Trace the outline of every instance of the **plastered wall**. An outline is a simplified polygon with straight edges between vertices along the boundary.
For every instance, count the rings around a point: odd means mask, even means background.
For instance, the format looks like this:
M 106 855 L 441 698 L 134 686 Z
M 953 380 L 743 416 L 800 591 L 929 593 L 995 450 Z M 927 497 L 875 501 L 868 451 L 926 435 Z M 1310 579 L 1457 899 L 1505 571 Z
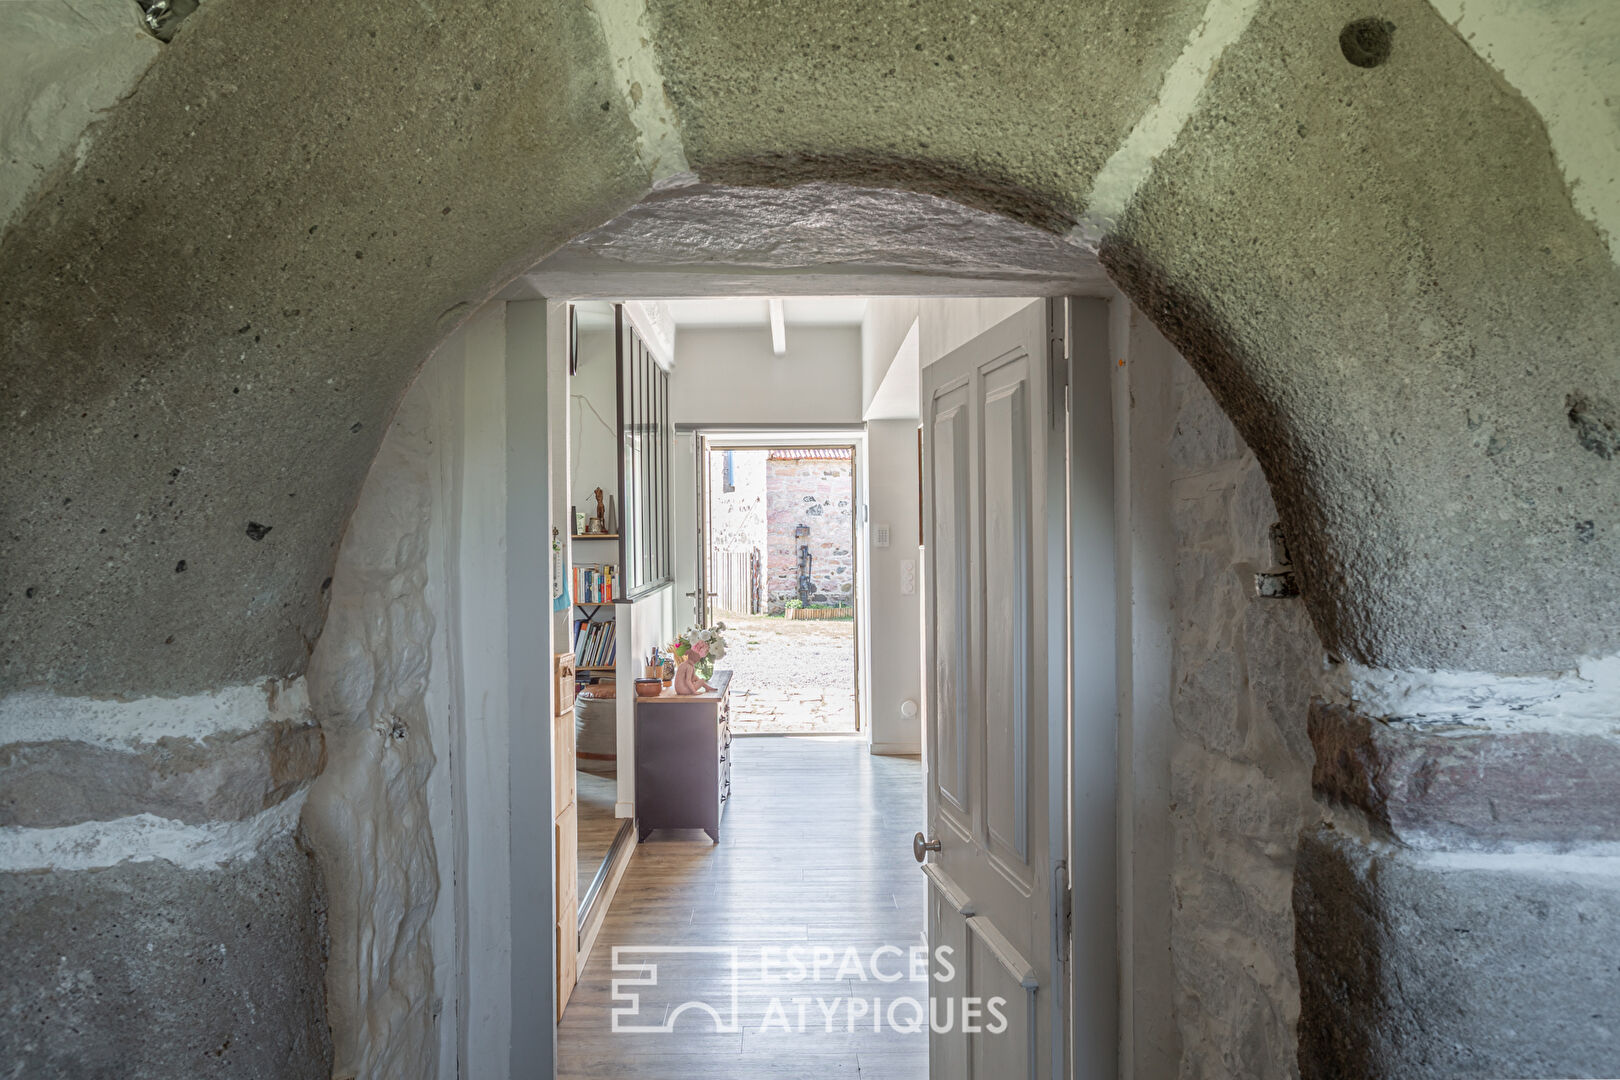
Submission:
M 428 1078 L 455 1061 L 454 896 L 440 885 L 454 880 L 450 774 L 452 611 L 456 521 L 450 511 L 460 482 L 455 470 L 462 421 L 461 389 L 468 335 L 465 330 L 446 344 L 406 395 L 384 439 L 340 548 L 327 624 L 310 662 L 312 704 L 328 737 L 329 763 L 306 808 L 305 824 L 331 883 L 327 980 L 337 1076 Z
M 868 546 L 865 550 L 870 621 L 870 659 L 867 664 L 870 736 L 874 753 L 920 753 L 922 749 L 921 702 L 921 551 L 918 544 L 920 528 L 918 429 L 916 420 L 886 420 L 867 423 L 867 460 L 872 463 L 866 478 L 872 519 L 865 533 L 870 540 L 873 525 L 888 525 L 890 538 L 888 547 Z M 918 710 L 909 717 L 902 711 L 908 701 Z
M 854 327 L 788 326 L 786 355 L 774 356 L 768 327 L 683 329 L 677 336 L 675 366 L 671 377 L 670 408 L 675 423 L 802 423 L 806 426 L 860 421 L 860 332 Z
M 530 995 L 548 979 L 513 971 L 512 957 L 528 953 L 513 924 L 548 927 L 549 855 L 512 842 L 508 823 L 523 799 L 549 800 L 547 761 L 532 762 L 508 735 L 513 715 L 549 714 L 549 605 L 522 625 L 513 625 L 510 602 L 528 587 L 510 577 L 502 555 L 516 546 L 540 567 L 535 591 L 550 584 L 543 528 L 526 523 L 517 536 L 509 532 L 509 506 L 548 497 L 547 468 L 508 469 L 509 452 L 532 461 L 532 449 L 509 447 L 508 419 L 543 440 L 550 411 L 533 381 L 548 379 L 545 303 L 486 304 L 457 329 L 425 365 L 391 422 L 340 547 L 327 625 L 308 668 L 311 706 L 329 740 L 329 762 L 305 808 L 304 825 L 331 888 L 326 986 L 336 1075 L 371 1079 L 506 1074 L 515 1045 L 511 1019 L 523 985 Z M 539 875 L 544 883 L 513 916 L 514 881 Z

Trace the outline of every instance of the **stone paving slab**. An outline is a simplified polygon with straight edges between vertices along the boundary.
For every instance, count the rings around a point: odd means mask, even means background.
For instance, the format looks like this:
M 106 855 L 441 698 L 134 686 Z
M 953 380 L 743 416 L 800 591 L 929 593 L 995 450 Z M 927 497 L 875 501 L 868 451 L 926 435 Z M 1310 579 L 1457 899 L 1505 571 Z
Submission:
M 720 615 L 727 625 L 728 653 L 722 665 L 734 671 L 731 726 L 734 733 L 751 734 L 852 732 L 856 730 L 854 644 L 854 620 L 789 620 L 777 617 Z

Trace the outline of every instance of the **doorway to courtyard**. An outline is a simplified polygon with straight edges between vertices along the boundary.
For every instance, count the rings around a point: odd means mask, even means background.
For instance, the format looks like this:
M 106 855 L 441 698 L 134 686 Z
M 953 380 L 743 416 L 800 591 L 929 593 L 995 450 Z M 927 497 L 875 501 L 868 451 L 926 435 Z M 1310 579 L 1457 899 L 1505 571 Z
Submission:
M 858 543 L 860 534 L 856 447 L 851 443 L 810 443 L 786 434 L 775 445 L 745 444 L 719 436 L 700 435 L 700 543 L 704 623 L 726 622 L 729 647 L 727 662 L 738 678 L 730 726 L 736 735 L 853 735 L 862 731 L 858 689 Z

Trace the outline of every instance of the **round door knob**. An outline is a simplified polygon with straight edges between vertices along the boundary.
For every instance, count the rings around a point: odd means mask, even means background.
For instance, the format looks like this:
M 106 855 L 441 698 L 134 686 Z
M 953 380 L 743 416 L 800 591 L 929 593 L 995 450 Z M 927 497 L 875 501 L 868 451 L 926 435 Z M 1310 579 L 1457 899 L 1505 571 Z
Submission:
M 915 860 L 919 863 L 924 862 L 927 853 L 931 851 L 938 853 L 941 849 L 941 843 L 937 840 L 927 840 L 922 832 L 916 832 L 913 841 L 913 852 Z

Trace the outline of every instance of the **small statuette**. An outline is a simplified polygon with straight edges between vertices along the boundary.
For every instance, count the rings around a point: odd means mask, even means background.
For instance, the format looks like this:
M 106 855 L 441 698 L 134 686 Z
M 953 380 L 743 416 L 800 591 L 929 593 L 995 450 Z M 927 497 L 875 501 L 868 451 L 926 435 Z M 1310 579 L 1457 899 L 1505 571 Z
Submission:
M 695 695 L 712 691 L 713 687 L 697 675 L 694 663 L 688 660 L 679 664 L 675 669 L 674 682 L 674 692 L 678 695 Z

